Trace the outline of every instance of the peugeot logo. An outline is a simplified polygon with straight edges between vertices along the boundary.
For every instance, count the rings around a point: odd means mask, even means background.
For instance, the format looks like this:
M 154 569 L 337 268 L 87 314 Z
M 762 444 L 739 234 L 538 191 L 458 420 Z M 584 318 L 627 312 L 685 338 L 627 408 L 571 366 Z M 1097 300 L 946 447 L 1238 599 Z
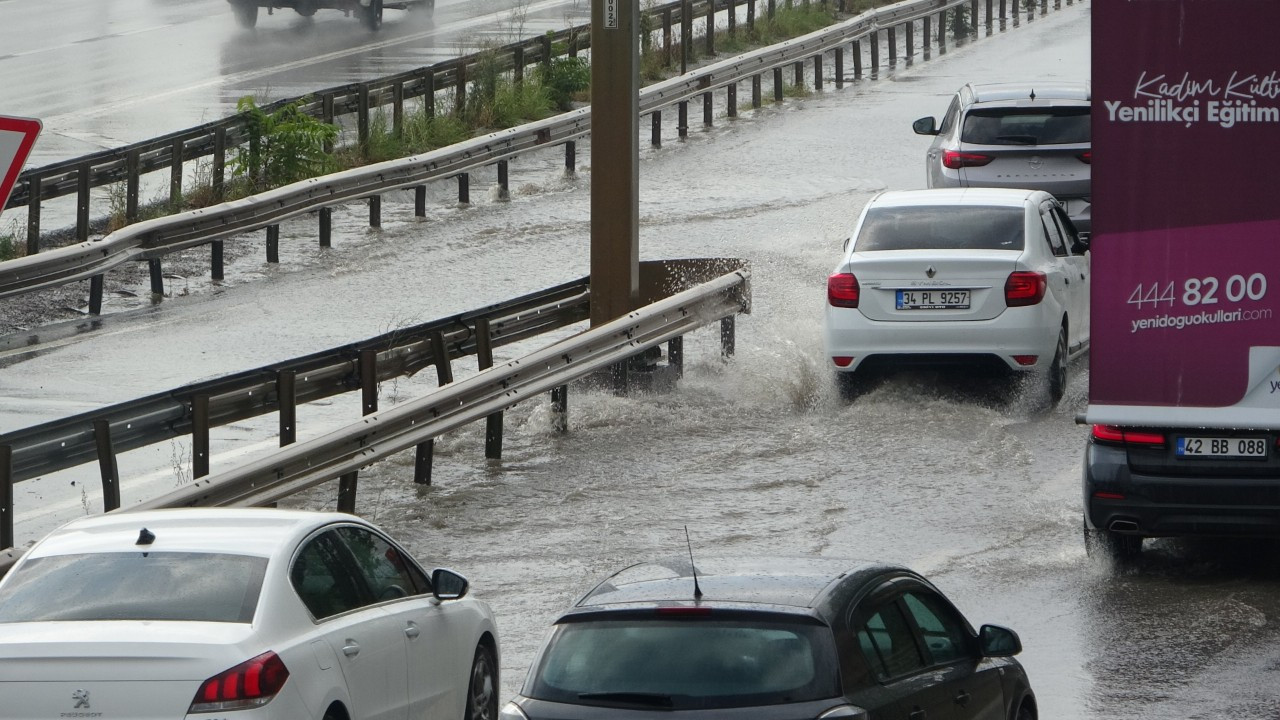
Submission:
M 89 692 L 85 690 L 79 689 L 72 692 L 72 699 L 76 701 L 73 709 L 90 709 Z
M 1034 170 L 1039 170 L 1043 165 L 1043 159 L 1038 156 L 1032 156 L 1028 161 L 1030 167 Z
M 926 270 L 925 273 L 928 278 L 933 278 L 936 274 L 936 270 L 933 266 L 929 266 Z

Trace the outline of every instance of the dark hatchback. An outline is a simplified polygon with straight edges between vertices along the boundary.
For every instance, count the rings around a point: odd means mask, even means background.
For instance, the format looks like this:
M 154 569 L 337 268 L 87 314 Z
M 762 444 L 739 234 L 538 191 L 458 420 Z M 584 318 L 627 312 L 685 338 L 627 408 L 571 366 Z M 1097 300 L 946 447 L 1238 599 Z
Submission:
M 1169 536 L 1251 536 L 1280 537 L 1280 433 L 1270 430 L 1138 428 L 1094 424 L 1086 449 L 1083 471 L 1084 533 L 1087 548 L 1121 559 L 1133 557 L 1141 551 L 1143 538 Z
M 1011 657 L 1022 649 L 1014 631 L 988 624 L 976 633 L 954 606 L 927 580 L 904 567 L 825 558 L 698 560 L 696 581 L 687 561 L 630 566 L 601 582 L 558 619 L 534 662 L 520 694 L 501 711 L 500 720 L 586 720 L 590 718 L 678 718 L 682 720 L 802 720 L 847 718 L 921 720 L 976 718 L 995 720 L 1034 720 L 1036 702 L 1023 667 Z

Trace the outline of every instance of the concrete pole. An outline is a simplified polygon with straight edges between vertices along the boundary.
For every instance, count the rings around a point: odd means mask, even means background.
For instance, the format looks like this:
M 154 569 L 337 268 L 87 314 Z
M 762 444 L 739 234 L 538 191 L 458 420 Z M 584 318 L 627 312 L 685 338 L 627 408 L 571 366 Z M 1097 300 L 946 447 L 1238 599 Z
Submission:
M 638 183 L 639 0 L 592 0 L 591 49 L 592 87 L 590 316 L 592 325 L 598 326 L 624 315 L 637 307 L 639 296 Z

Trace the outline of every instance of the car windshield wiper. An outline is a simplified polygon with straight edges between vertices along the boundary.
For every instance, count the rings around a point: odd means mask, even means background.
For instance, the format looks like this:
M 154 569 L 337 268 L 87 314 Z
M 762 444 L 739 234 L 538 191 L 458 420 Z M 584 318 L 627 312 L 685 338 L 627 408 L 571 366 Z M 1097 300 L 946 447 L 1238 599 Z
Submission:
M 658 693 L 628 692 L 594 692 L 592 693 L 580 693 L 577 697 L 581 700 L 591 700 L 645 707 L 655 707 L 670 708 L 674 706 L 672 696 Z

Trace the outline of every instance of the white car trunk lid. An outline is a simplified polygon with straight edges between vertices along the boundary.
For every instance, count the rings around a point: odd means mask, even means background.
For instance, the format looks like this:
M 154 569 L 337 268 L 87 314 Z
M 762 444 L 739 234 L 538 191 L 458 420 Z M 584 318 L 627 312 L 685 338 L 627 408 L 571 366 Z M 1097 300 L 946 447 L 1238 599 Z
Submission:
M 858 310 L 870 320 L 903 321 L 971 321 L 986 320 L 999 316 L 1006 308 L 1004 287 L 1010 273 L 1017 269 L 1019 251 L 1007 250 L 922 251 L 918 250 L 854 253 L 847 267 L 857 278 L 861 290 Z

